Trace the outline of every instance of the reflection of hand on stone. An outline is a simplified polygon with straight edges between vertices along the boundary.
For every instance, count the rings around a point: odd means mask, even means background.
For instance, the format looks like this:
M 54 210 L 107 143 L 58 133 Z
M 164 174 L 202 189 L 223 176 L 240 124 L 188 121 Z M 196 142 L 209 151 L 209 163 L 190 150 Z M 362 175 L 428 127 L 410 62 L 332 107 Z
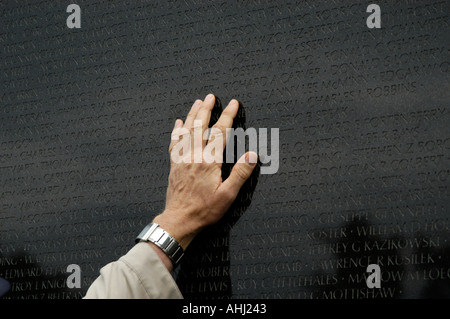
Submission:
M 221 162 L 205 160 L 204 154 L 205 148 L 219 150 L 220 154 L 213 154 L 215 158 L 222 158 L 223 152 L 226 142 L 226 129 L 231 128 L 238 111 L 239 103 L 232 99 L 212 128 L 209 140 L 202 143 L 194 143 L 194 137 L 201 124 L 201 135 L 207 130 L 215 100 L 214 95 L 209 94 L 204 101 L 198 100 L 194 103 L 184 123 L 179 118 L 176 122 L 172 135 L 172 142 L 169 148 L 171 154 L 178 143 L 188 142 L 192 146 L 187 154 L 182 153 L 183 161 L 174 161 L 172 156 L 166 200 L 165 211 L 153 220 L 174 237 L 185 250 L 193 239 L 203 228 L 220 220 L 235 199 L 241 187 L 250 176 L 257 161 L 257 154 L 253 152 L 245 153 L 234 166 L 230 175 L 224 182 L 222 179 Z M 190 134 L 183 134 L 182 132 L 190 132 Z M 200 154 L 200 159 L 196 154 Z

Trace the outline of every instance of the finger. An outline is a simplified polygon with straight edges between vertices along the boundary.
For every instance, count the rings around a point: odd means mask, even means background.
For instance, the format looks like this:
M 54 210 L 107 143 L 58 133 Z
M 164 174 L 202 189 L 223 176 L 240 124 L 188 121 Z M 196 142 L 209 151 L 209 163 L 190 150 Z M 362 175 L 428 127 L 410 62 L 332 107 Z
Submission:
M 173 130 L 174 131 L 175 129 L 183 126 L 183 121 L 181 119 L 177 119 L 175 122 Z
M 202 130 L 201 132 L 202 136 L 205 131 L 208 127 L 211 115 L 211 112 L 214 106 L 215 100 L 215 96 L 212 94 L 208 94 L 205 99 L 197 113 L 195 120 L 196 121 L 201 121 L 201 126 Z M 206 143 L 206 141 L 203 141 L 203 147 Z
M 239 104 L 237 100 L 233 99 L 227 106 L 223 111 L 217 122 L 213 126 L 213 130 L 211 131 L 211 135 L 210 140 L 208 144 L 213 143 L 215 147 L 220 148 L 221 145 L 223 150 L 226 144 L 227 136 L 227 129 L 231 128 L 233 124 L 233 120 L 234 120 L 238 112 Z
M 199 110 L 203 102 L 202 100 L 198 99 L 197 99 L 192 106 L 189 113 L 188 114 L 184 124 L 184 127 L 189 129 L 191 128 Z
M 258 157 L 255 152 L 247 152 L 242 156 L 234 166 L 229 176 L 219 187 L 217 191 L 220 196 L 223 196 L 230 201 L 234 201 L 238 193 L 242 186 L 251 175 L 256 165 Z
M 180 137 L 180 133 L 181 133 L 179 129 L 183 127 L 183 122 L 181 119 L 177 119 L 175 122 L 175 124 L 171 134 L 171 142 L 169 146 L 169 152 L 171 152 L 175 144 L 179 141 Z

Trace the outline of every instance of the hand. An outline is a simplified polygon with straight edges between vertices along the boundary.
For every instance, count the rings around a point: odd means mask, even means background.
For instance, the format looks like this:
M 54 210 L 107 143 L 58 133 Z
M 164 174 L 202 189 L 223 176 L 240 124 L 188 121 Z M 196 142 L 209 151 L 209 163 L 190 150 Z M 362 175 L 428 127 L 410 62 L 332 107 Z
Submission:
M 202 135 L 207 130 L 215 100 L 214 95 L 209 94 L 204 101 L 198 100 L 194 102 L 185 122 L 177 118 L 172 134 L 172 141 L 169 147 L 169 154 L 178 143 L 189 142 L 192 146 L 188 154 L 182 154 L 184 158 L 192 159 L 188 163 L 181 161 L 174 161 L 171 155 L 171 167 L 169 177 L 169 181 L 166 198 L 166 206 L 164 212 L 153 220 L 174 237 L 185 250 L 194 238 L 203 228 L 220 220 L 235 199 L 241 187 L 250 176 L 257 162 L 257 153 L 249 152 L 243 155 L 234 166 L 228 178 L 223 182 L 221 169 L 222 163 L 207 161 L 202 157 L 200 162 L 194 162 L 194 152 L 205 149 L 207 144 L 216 143 L 222 146 L 220 159 L 223 155 L 223 149 L 226 143 L 226 129 L 231 128 L 238 111 L 239 103 L 235 100 L 231 100 L 214 126 L 209 140 L 198 145 L 193 142 L 194 130 L 200 130 L 199 126 L 194 127 L 194 121 L 197 126 L 201 122 L 201 129 Z M 191 134 L 180 134 L 182 128 Z M 186 138 L 190 141 L 182 140 Z

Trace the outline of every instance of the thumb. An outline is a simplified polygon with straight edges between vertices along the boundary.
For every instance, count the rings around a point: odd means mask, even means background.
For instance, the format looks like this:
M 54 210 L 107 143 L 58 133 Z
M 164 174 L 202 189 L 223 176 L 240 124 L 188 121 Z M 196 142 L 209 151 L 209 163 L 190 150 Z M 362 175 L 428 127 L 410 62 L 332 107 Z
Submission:
M 248 152 L 241 156 L 241 157 L 234 166 L 228 178 L 224 181 L 220 187 L 220 191 L 224 192 L 234 200 L 242 186 L 251 175 L 256 165 L 258 159 L 258 155 L 254 152 Z

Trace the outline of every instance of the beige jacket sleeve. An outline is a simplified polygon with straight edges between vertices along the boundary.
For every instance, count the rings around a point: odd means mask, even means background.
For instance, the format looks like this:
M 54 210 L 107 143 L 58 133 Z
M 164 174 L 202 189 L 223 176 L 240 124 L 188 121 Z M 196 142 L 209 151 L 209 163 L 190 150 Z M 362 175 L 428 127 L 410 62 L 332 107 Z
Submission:
M 141 299 L 174 298 L 179 299 L 183 297 L 170 273 L 152 247 L 146 243 L 138 243 L 125 255 L 118 260 L 103 267 L 100 271 L 100 275 L 92 284 L 88 290 L 85 299 L 100 298 L 106 298 L 125 299 L 130 298 Z

